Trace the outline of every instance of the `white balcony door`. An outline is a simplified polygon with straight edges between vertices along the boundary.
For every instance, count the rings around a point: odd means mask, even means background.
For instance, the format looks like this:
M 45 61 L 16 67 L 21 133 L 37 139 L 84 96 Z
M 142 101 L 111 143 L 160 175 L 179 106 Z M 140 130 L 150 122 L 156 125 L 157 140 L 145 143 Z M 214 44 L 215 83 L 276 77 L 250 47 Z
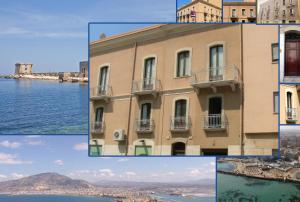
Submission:
M 223 59 L 223 45 L 217 45 L 210 48 L 210 80 L 219 80 L 223 79 L 223 68 L 224 64 Z
M 102 67 L 100 71 L 100 76 L 99 81 L 100 89 L 98 89 L 102 92 L 106 91 L 107 85 L 108 68 L 107 66 L 106 66 L 104 67 Z
M 291 92 L 287 92 L 287 108 L 289 108 L 289 109 L 293 107 L 292 104 L 292 93 Z
M 152 90 L 153 88 L 153 73 L 155 62 L 155 58 L 149 58 L 145 60 L 145 63 L 143 77 L 143 88 L 146 90 Z

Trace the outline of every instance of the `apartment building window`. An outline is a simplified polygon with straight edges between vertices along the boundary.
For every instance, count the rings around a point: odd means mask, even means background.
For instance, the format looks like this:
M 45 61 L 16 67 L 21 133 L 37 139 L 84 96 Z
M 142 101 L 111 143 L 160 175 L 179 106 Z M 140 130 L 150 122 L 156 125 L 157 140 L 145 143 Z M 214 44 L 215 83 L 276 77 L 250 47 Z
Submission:
M 135 146 L 135 155 L 138 156 L 147 156 L 152 154 L 152 147 L 150 146 Z
M 232 9 L 232 17 L 236 17 L 236 9 Z
M 106 94 L 107 88 L 108 71 L 108 66 L 103 66 L 105 67 L 102 67 L 100 71 L 99 86 L 99 94 Z
M 250 9 L 250 17 L 254 17 L 254 10 L 252 9 Z
M 278 92 L 274 92 L 273 95 L 273 112 L 277 114 L 278 112 L 278 106 L 279 108 L 278 104 L 278 100 L 279 102 L 278 97 Z
M 273 45 L 272 43 L 272 62 L 278 62 L 278 43 L 274 43 Z
M 210 55 L 209 78 L 211 81 L 214 80 L 222 80 L 223 78 L 223 45 L 216 45 L 211 47 L 210 48 Z
M 98 145 L 96 140 L 94 140 L 94 144 L 89 145 L 89 155 L 94 157 L 101 156 L 102 154 L 102 145 Z
M 283 5 L 285 5 L 285 0 L 283 0 Z
M 102 107 L 98 107 L 96 110 L 95 122 L 97 123 L 98 122 L 103 122 L 103 116 L 104 108 Z
M 144 69 L 143 76 L 143 90 L 152 90 L 153 88 L 154 82 L 153 78 L 153 74 L 155 63 L 155 57 L 153 57 L 145 59 Z
M 242 15 L 245 16 L 246 14 L 246 10 L 244 9 L 242 9 Z
M 190 51 L 182 51 L 177 54 L 177 66 L 176 75 L 177 77 L 181 77 L 188 76 L 189 75 L 190 63 Z
M 284 17 L 286 13 L 284 9 L 282 12 L 283 12 L 283 15 Z
M 207 128 L 221 128 L 223 124 L 222 123 L 222 97 L 212 97 L 210 98 L 209 99 L 208 116 L 207 120 L 205 121 L 206 127 Z
M 145 103 L 141 105 L 140 118 L 139 122 L 138 123 L 138 127 L 139 131 L 149 131 L 151 128 L 151 103 Z
M 294 15 L 294 10 L 292 9 L 290 9 L 290 15 Z
M 171 121 L 172 121 L 171 124 L 172 122 L 171 128 L 174 130 L 183 130 L 187 129 L 188 120 L 187 117 L 187 100 L 185 99 L 180 99 L 175 101 L 175 109 L 174 116 Z

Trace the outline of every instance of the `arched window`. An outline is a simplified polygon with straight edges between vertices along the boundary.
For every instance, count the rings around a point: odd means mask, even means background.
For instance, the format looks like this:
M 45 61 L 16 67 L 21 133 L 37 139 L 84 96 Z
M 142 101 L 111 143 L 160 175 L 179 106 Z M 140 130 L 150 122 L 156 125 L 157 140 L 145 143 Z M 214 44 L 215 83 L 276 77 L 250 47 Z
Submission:
M 99 82 L 99 93 L 102 94 L 106 94 L 107 89 L 108 75 L 108 69 L 109 67 L 107 66 L 105 66 L 100 69 Z
M 153 89 L 154 81 L 154 75 L 155 61 L 155 57 L 152 57 L 145 59 L 144 63 L 143 80 L 143 89 L 146 90 L 151 90 Z

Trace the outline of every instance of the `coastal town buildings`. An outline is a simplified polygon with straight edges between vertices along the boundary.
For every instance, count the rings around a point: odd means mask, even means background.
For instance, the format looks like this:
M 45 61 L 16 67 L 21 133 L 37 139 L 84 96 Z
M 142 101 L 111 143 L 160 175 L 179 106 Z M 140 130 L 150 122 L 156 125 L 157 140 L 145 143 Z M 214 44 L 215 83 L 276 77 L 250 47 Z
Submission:
M 300 123 L 299 116 L 300 109 L 299 94 L 300 86 L 298 85 L 293 85 L 281 84 L 280 87 L 280 124 L 298 124 Z
M 80 77 L 88 77 L 88 61 L 82 61 L 79 63 L 80 69 L 79 68 Z
M 284 25 L 280 26 L 280 81 L 285 83 L 290 82 L 300 82 L 300 26 L 294 25 Z
M 90 121 L 91 119 L 89 150 L 90 156 L 109 155 L 271 155 L 278 152 L 278 143 L 278 66 L 276 56 L 276 51 L 278 27 L 235 24 L 171 24 L 167 25 L 157 25 L 90 42 Z
M 298 13 L 299 7 L 298 0 L 268 0 L 263 2 L 259 1 L 258 2 L 258 6 L 259 10 L 258 15 L 258 23 L 264 23 L 268 24 L 269 23 L 280 24 L 291 23 L 289 24 L 299 23 L 299 11 Z
M 16 63 L 15 66 L 15 75 L 21 75 L 28 74 L 32 74 L 32 68 L 33 64 L 27 63 Z
M 181 7 L 177 10 L 177 22 L 183 23 L 200 22 L 221 22 L 222 20 L 222 1 L 220 0 L 192 0 L 191 2 Z
M 244 23 L 255 23 L 256 21 L 256 1 L 254 0 L 246 0 L 244 1 L 239 2 L 235 1 L 229 2 L 227 1 L 223 3 L 223 22 L 228 22 L 237 23 L 235 22 Z

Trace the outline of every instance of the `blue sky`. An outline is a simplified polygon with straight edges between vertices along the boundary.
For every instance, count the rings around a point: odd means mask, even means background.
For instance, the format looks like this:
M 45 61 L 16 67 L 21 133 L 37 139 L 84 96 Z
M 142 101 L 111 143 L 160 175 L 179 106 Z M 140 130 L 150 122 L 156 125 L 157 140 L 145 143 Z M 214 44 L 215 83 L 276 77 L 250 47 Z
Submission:
M 117 158 L 109 157 L 97 158 L 87 157 L 87 136 L 0 136 L 0 181 L 4 181 L 12 179 L 17 179 L 26 176 L 46 172 L 57 172 L 76 179 L 83 179 L 92 182 L 97 182 L 102 180 L 119 181 L 146 181 L 169 182 L 177 182 L 204 179 L 215 179 L 215 158 L 211 157 L 177 157 L 130 157 Z
M 177 0 L 177 7 L 179 8 L 186 4 L 190 3 L 192 0 Z
M 74 1 L 68 0 L 45 0 L 41 1 L 37 0 L 12 0 L 10 1 L 0 0 L 1 5 L 0 12 L 0 49 L 1 55 L 0 70 L 0 74 L 8 74 L 13 73 L 15 62 L 33 62 L 35 72 L 56 71 L 78 71 L 79 61 L 83 60 L 87 60 L 87 38 L 88 22 L 92 21 L 96 22 L 147 22 L 152 21 L 158 22 L 175 21 L 176 11 L 176 0 L 153 0 L 149 1 L 133 0 L 78 0 Z

